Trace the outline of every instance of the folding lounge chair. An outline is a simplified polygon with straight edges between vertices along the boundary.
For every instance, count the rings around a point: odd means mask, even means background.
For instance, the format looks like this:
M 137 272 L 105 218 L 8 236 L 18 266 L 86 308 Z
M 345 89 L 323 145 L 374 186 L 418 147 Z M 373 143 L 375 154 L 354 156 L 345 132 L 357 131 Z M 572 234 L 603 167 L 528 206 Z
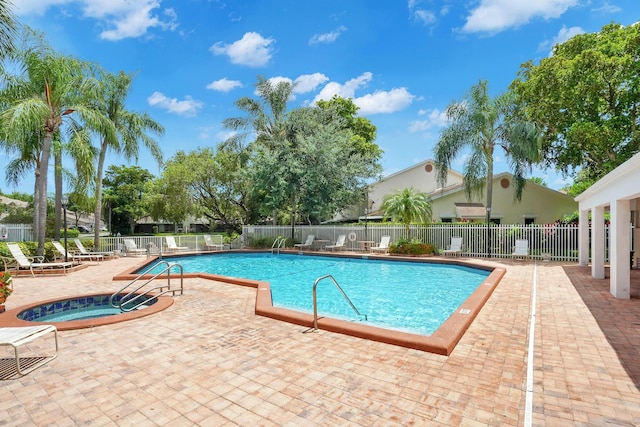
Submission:
M 167 245 L 167 250 L 171 252 L 176 251 L 184 251 L 189 250 L 189 247 L 183 246 L 177 246 L 175 239 L 173 236 L 165 236 L 165 240 Z
M 147 253 L 147 249 L 138 248 L 134 240 L 132 239 L 123 239 L 125 247 L 125 254 L 135 256 L 139 255 L 143 255 Z
M 223 250 L 224 248 L 223 240 L 222 239 L 222 235 L 213 235 L 215 236 L 208 235 L 204 235 L 205 248 L 208 250 Z
M 346 235 L 339 235 L 337 240 L 335 244 L 333 245 L 329 245 L 325 246 L 325 250 L 330 248 L 333 252 L 334 249 L 341 249 L 345 248 L 346 239 Z
M 67 259 L 71 259 L 74 263 L 78 262 L 78 263 L 82 260 L 88 260 L 90 261 L 95 260 L 98 264 L 104 259 L 104 255 L 95 254 L 91 254 L 85 255 L 79 254 L 65 250 L 64 246 L 60 242 L 56 241 L 51 241 L 57 251 L 61 254 L 63 258 Z
M 70 261 L 66 262 L 44 262 L 44 256 L 26 257 L 17 243 L 7 243 L 7 247 L 17 263 L 18 269 L 28 268 L 31 272 L 32 276 L 35 276 L 33 269 L 38 268 L 44 272 L 44 268 L 62 268 L 65 275 L 66 273 L 66 269 L 73 266 L 73 262 Z
M 511 255 L 512 257 L 517 258 L 527 259 L 529 256 L 529 245 L 528 240 L 516 240 L 513 252 Z
M 74 238 L 74 242 L 80 253 L 80 254 L 85 255 L 101 255 L 104 257 L 112 257 L 116 254 L 112 251 L 88 251 L 84 246 L 82 242 L 78 238 Z
M 57 357 L 58 347 L 57 328 L 52 325 L 38 325 L 40 326 L 18 327 L 6 327 L 0 328 L 0 346 L 13 346 L 16 364 L 18 374 L 24 375 L 45 364 Z M 20 359 L 19 351 L 19 347 L 47 334 L 51 332 L 54 332 L 55 346 L 55 350 L 54 355 L 34 357 L 28 357 L 29 361 L 25 365 L 25 358 Z
M 315 237 L 314 235 L 308 235 L 305 242 L 304 243 L 294 244 L 294 248 L 299 248 L 301 249 L 306 248 L 310 248 L 314 245 L 313 244 Z
M 382 236 L 380 242 L 378 246 L 371 247 L 370 250 L 374 252 L 378 252 L 387 253 L 389 248 L 390 240 L 390 236 Z
M 460 237 L 453 237 L 452 236 L 450 245 L 448 249 L 443 250 L 443 255 L 461 255 L 462 253 L 462 243 L 463 239 Z

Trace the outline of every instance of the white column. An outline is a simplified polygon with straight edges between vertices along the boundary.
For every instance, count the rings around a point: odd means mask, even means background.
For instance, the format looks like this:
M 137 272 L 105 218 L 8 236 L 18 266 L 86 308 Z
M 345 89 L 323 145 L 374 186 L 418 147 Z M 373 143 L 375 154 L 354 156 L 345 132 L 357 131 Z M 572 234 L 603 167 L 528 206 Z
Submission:
M 611 204 L 610 243 L 610 291 L 615 298 L 624 299 L 630 299 L 630 205 L 629 200 L 617 200 Z
M 589 262 L 589 222 L 588 220 L 589 210 L 579 210 L 579 231 L 578 238 L 579 260 L 579 265 L 583 266 L 587 266 Z
M 604 206 L 596 206 L 592 211 L 592 238 L 591 243 L 592 273 L 592 277 L 599 279 L 605 279 L 605 274 L 604 264 L 605 258 L 605 247 L 604 212 Z

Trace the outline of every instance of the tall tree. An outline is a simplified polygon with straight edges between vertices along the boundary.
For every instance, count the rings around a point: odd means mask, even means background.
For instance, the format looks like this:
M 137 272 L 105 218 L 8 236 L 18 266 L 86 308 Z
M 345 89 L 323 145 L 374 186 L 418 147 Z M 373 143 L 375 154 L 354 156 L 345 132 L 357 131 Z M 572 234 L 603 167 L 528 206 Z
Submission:
M 0 0 L 0 58 L 2 58 L 14 49 L 14 39 L 16 35 L 16 23 L 11 7 L 13 6 L 11 0 Z
M 429 196 L 425 193 L 420 192 L 416 189 L 412 187 L 406 188 L 395 193 L 385 196 L 381 208 L 383 210 L 385 218 L 390 218 L 403 224 L 408 237 L 410 237 L 410 224 L 416 222 L 427 223 L 431 222 L 432 211 Z
M 137 166 L 119 166 L 111 165 L 108 169 L 104 179 L 104 183 L 109 201 L 111 204 L 111 211 L 118 220 L 113 225 L 114 229 L 120 229 L 130 234 L 134 233 L 136 222 L 142 218 L 149 215 L 149 210 L 144 202 L 147 185 L 154 177 L 150 172 Z
M 537 65 L 530 61 L 522 65 L 517 78 L 510 86 L 518 96 L 519 106 L 524 117 L 534 121 L 544 130 L 543 147 L 545 163 L 567 173 L 575 169 L 583 169 L 582 179 L 592 183 L 625 161 L 640 150 L 640 37 L 640 24 L 626 26 L 610 24 L 603 27 L 600 32 L 576 35 L 567 41 L 554 47 L 552 56 L 542 59 Z
M 103 129 L 104 123 L 91 105 L 85 102 L 84 95 L 95 91 L 95 81 L 87 78 L 85 64 L 72 57 L 57 54 L 45 43 L 42 35 L 26 28 L 25 32 L 24 45 L 17 49 L 12 57 L 19 66 L 14 74 L 3 69 L 4 86 L 0 97 L 6 107 L 0 114 L 0 135 L 7 145 L 16 148 L 36 137 L 41 137 L 37 146 L 29 146 L 29 156 L 34 155 L 35 167 L 34 231 L 38 244 L 38 254 L 42 254 L 44 250 L 47 210 L 47 189 L 48 169 L 54 136 L 64 125 L 71 133 L 80 128 L 78 122 L 83 122 L 96 129 Z
M 489 97 L 487 81 L 481 81 L 476 85 L 472 86 L 464 100 L 452 102 L 446 109 L 446 115 L 450 123 L 441 133 L 439 140 L 434 150 L 439 182 L 444 185 L 453 160 L 467 149 L 471 152 L 463 170 L 465 191 L 469 199 L 474 193 L 481 194 L 486 186 L 487 223 L 490 222 L 490 212 L 492 205 L 492 186 L 494 170 L 494 152 L 496 148 L 502 148 L 508 159 L 515 179 L 515 199 L 520 200 L 526 182 L 525 174 L 531 171 L 532 165 L 538 162 L 540 157 L 540 133 L 534 124 L 517 119 L 513 112 L 515 100 L 512 92 L 507 92 L 495 98 Z
M 158 163 L 162 163 L 162 154 L 158 143 L 152 135 L 160 136 L 164 135 L 164 127 L 153 119 L 146 113 L 131 111 L 126 109 L 126 101 L 131 89 L 134 76 L 121 71 L 117 74 L 109 73 L 103 70 L 99 70 L 101 89 L 94 101 L 98 109 L 112 126 L 95 129 L 99 134 L 100 138 L 97 171 L 95 177 L 96 202 L 94 216 L 94 242 L 98 247 L 101 220 L 103 191 L 102 186 L 104 164 L 107 152 L 111 150 L 119 154 L 123 154 L 128 159 L 137 160 L 141 146 L 147 148 Z

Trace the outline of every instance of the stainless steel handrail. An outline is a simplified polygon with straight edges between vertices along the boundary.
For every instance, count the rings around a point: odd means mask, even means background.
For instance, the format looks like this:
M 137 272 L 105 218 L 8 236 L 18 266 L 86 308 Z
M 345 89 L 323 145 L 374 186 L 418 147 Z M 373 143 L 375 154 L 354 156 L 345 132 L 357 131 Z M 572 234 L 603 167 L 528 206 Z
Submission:
M 280 252 L 280 247 L 281 249 L 282 245 L 286 245 L 286 238 L 282 237 L 283 236 L 278 236 L 274 241 L 271 248 L 271 252 L 273 253 L 275 248 L 277 250 L 278 255 Z
M 117 308 L 124 312 L 135 310 L 144 304 L 148 299 L 152 299 L 168 293 L 172 292 L 174 297 L 178 289 L 171 289 L 171 270 L 175 267 L 179 268 L 180 272 L 180 287 L 179 289 L 180 295 L 183 295 L 183 278 L 184 272 L 181 264 L 175 263 L 170 263 L 165 260 L 151 266 L 139 274 L 135 279 L 119 290 L 110 296 L 109 301 L 110 306 Z M 146 275 L 150 271 L 158 267 L 158 265 L 167 265 L 164 269 L 147 280 L 124 296 L 119 299 L 118 304 L 114 303 L 116 297 Z M 135 294 L 164 273 L 167 273 L 167 285 L 153 287 L 140 294 Z M 146 296 L 139 304 L 124 308 L 124 304 L 130 304 Z M 150 294 L 150 292 L 160 289 L 160 293 Z
M 358 310 L 332 275 L 328 274 L 320 277 L 315 280 L 312 292 L 313 299 L 314 321 L 314 329 L 317 330 L 318 328 L 317 319 L 318 321 L 317 310 L 317 295 L 316 289 L 319 282 L 325 279 L 330 279 L 354 311 L 358 316 L 364 316 L 364 320 L 367 320 L 367 315 L 362 315 Z

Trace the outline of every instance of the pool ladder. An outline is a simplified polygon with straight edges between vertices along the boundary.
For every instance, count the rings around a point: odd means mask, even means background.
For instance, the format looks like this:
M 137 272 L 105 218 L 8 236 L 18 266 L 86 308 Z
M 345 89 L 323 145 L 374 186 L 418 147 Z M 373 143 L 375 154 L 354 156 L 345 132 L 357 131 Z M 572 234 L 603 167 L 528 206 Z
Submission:
M 181 264 L 161 261 L 151 266 L 142 272 L 131 282 L 110 296 L 109 303 L 113 308 L 118 308 L 123 312 L 132 311 L 141 307 L 149 300 L 170 293 L 175 296 L 178 291 L 179 295 L 183 295 L 183 277 L 184 273 Z M 171 270 L 178 267 L 180 274 L 180 288 L 172 287 L 171 282 Z M 148 272 L 162 265 L 166 266 L 162 270 L 146 280 L 133 289 L 129 289 L 139 281 L 144 278 Z M 144 288 L 165 273 L 167 276 L 167 285 L 154 286 L 140 292 Z M 116 297 L 127 289 L 131 290 L 116 303 Z
M 273 243 L 271 249 L 271 253 L 277 252 L 275 253 L 280 254 L 280 250 L 282 246 L 286 246 L 286 238 L 282 237 L 283 236 L 278 236 Z
M 313 300 L 314 322 L 314 330 L 318 330 L 318 325 L 317 302 L 317 294 L 316 289 L 318 284 L 322 281 L 326 279 L 330 279 L 354 311 L 360 318 L 364 317 L 365 322 L 367 319 L 367 315 L 362 315 L 358 310 L 350 299 L 332 275 L 328 274 L 320 277 L 315 280 L 313 287 L 312 294 Z

